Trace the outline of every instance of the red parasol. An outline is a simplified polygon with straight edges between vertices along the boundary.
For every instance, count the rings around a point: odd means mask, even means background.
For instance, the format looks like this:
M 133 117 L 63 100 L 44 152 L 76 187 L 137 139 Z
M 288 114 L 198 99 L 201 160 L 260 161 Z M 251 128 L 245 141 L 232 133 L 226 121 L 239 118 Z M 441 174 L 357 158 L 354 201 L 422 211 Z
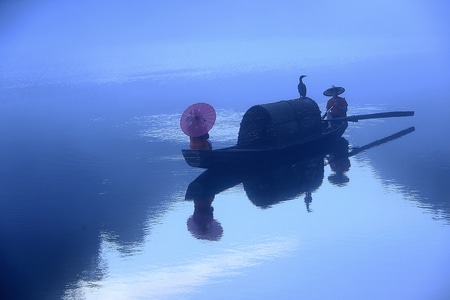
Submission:
M 183 132 L 187 135 L 191 137 L 198 137 L 208 133 L 213 126 L 215 122 L 216 118 L 216 113 L 213 107 L 206 103 L 197 103 L 188 107 L 183 113 L 180 120 L 180 126 Z

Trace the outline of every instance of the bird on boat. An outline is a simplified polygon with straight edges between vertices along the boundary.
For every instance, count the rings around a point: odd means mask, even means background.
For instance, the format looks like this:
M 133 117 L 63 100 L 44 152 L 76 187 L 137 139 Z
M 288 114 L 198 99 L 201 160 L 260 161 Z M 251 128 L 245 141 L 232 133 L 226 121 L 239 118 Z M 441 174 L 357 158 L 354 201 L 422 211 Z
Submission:
M 308 75 L 301 75 L 299 78 L 298 91 L 300 95 L 301 98 L 305 98 L 306 97 L 306 93 L 307 91 L 306 86 L 303 82 L 302 79 Z

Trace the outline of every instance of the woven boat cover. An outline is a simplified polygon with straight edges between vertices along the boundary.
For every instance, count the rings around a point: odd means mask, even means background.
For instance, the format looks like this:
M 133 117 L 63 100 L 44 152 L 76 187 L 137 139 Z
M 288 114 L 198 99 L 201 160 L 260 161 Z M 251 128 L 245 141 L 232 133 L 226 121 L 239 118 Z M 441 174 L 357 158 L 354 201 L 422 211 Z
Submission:
M 312 136 L 319 135 L 322 131 L 322 125 L 320 109 L 315 101 L 309 98 L 286 100 L 277 102 L 253 106 L 245 113 L 241 122 L 237 145 L 244 148 L 265 148 L 282 146 L 293 143 Z

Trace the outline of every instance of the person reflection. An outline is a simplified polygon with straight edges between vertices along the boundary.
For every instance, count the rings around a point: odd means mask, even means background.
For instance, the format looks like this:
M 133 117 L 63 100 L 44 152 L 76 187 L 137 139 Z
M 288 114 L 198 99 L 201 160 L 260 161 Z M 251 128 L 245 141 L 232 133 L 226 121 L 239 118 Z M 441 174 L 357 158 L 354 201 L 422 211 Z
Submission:
M 188 218 L 187 223 L 187 227 L 192 236 L 198 239 L 205 240 L 215 241 L 219 241 L 223 234 L 223 229 L 221 225 L 218 221 L 214 219 L 213 214 L 213 210 L 212 203 L 214 199 L 214 195 L 210 197 L 205 199 L 194 199 L 194 211 L 193 215 Z
M 350 180 L 346 173 L 350 169 L 351 165 L 350 160 L 348 156 L 348 143 L 349 142 L 345 141 L 345 145 L 339 145 L 335 150 L 335 151 L 329 154 L 328 157 L 330 168 L 334 173 L 330 174 L 328 177 L 328 181 L 332 184 L 339 186 L 345 186 Z M 341 140 L 343 144 L 345 140 Z

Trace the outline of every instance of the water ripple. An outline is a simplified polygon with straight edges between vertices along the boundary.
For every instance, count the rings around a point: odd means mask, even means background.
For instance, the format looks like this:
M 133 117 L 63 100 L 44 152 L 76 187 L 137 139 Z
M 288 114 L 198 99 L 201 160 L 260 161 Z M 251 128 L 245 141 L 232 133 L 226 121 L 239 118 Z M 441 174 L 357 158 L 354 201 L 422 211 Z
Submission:
M 260 264 L 265 261 L 285 257 L 298 248 L 298 240 L 294 237 L 278 237 L 261 241 L 254 244 L 231 249 L 225 249 L 220 253 L 208 256 L 185 264 L 170 266 L 149 266 L 137 274 L 123 275 L 119 277 L 107 277 L 101 283 L 80 281 L 78 289 L 69 290 L 65 295 L 65 299 L 70 299 L 81 295 L 86 299 L 134 299 L 138 298 L 157 299 L 170 299 L 191 293 L 200 287 L 225 277 L 234 276 L 249 268 Z M 95 288 L 101 285 L 101 289 Z
M 151 141 L 167 141 L 179 143 L 186 143 L 187 137 L 180 129 L 179 122 L 181 114 L 177 113 L 172 114 L 162 114 L 150 115 L 142 117 L 136 117 L 135 121 L 142 127 L 141 136 Z M 238 135 L 240 122 L 244 113 L 225 109 L 218 109 L 216 122 L 210 133 L 211 139 L 227 143 L 235 143 Z

